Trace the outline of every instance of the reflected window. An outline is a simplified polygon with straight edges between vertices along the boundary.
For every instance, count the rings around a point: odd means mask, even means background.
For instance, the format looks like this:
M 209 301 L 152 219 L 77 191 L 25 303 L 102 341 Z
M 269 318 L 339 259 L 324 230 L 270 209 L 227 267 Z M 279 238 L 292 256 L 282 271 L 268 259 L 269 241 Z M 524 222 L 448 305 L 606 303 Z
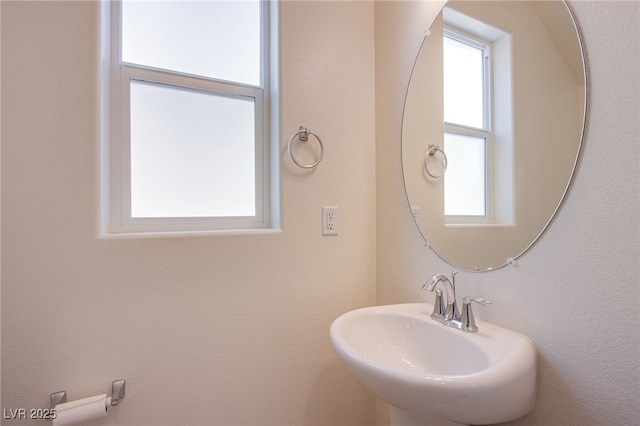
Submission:
M 455 159 L 450 162 L 445 175 L 445 215 L 454 216 L 486 216 L 486 139 L 482 137 L 470 136 L 454 133 L 445 133 L 444 141 L 448 158 Z
M 443 40 L 444 106 L 443 104 L 445 125 L 444 145 L 449 164 L 444 180 L 445 216 L 452 216 L 486 218 L 490 216 L 489 205 L 487 163 L 491 140 L 490 44 L 482 40 L 445 28 Z

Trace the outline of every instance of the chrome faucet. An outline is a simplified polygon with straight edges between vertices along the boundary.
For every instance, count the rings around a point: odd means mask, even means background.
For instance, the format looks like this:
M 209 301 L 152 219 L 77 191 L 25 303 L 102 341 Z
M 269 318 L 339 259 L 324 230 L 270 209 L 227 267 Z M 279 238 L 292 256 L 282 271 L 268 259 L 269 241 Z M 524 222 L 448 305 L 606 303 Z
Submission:
M 461 317 L 457 306 L 455 290 L 455 277 L 458 272 L 454 270 L 452 273 L 452 280 L 449 280 L 447 276 L 440 274 L 432 276 L 422 287 L 423 290 L 432 291 L 436 290 L 436 302 L 434 306 L 434 312 L 431 316 L 435 319 L 437 319 L 434 315 L 441 317 L 445 320 L 449 321 L 454 319 L 459 320 Z M 446 304 L 442 299 L 442 292 L 435 288 L 441 282 L 444 286 L 446 298 Z M 442 310 L 442 306 L 445 306 L 444 311 Z
M 445 325 L 467 332 L 477 332 L 478 328 L 475 322 L 471 306 L 472 301 L 484 305 L 492 304 L 491 302 L 483 298 L 475 297 L 465 297 L 463 300 L 463 312 L 460 314 L 457 304 L 455 289 L 455 278 L 458 271 L 454 270 L 452 273 L 452 278 L 450 281 L 447 276 L 440 274 L 432 276 L 421 288 L 427 291 L 435 291 L 436 295 L 433 312 L 430 317 Z M 443 293 L 441 289 L 437 288 L 438 284 L 444 285 L 446 303 L 443 299 Z

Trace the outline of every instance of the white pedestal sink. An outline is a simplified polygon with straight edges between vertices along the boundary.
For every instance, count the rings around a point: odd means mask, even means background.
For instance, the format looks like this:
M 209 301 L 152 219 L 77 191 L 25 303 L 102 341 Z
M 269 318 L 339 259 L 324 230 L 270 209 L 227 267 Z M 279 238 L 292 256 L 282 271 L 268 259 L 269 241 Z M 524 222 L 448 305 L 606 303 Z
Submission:
M 492 424 L 515 420 L 531 411 L 535 403 L 536 375 L 536 349 L 526 336 L 483 321 L 477 321 L 479 332 L 466 333 L 431 320 L 432 305 L 422 303 L 370 307 L 351 311 L 337 318 L 331 325 L 330 336 L 336 353 L 354 378 L 379 398 L 390 405 L 390 419 L 393 425 L 473 425 Z

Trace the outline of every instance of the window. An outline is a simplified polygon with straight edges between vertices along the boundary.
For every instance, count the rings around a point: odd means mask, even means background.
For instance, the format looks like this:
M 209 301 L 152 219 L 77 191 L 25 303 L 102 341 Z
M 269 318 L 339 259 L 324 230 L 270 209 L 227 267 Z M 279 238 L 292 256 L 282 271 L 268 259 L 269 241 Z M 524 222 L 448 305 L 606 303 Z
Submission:
M 488 23 L 476 19 L 464 13 L 466 5 L 458 3 L 460 10 L 447 6 L 443 9 L 444 31 L 443 36 L 444 90 L 444 144 L 448 159 L 448 168 L 444 178 L 445 206 L 445 221 L 446 225 L 509 226 L 515 224 L 514 205 L 514 146 L 513 93 L 512 38 L 510 34 Z
M 271 124 L 277 117 L 270 89 L 277 74 L 269 69 L 276 62 L 270 41 L 270 2 L 257 0 L 233 1 L 158 1 L 123 0 L 109 3 L 110 33 L 110 132 L 108 153 L 109 163 L 107 181 L 110 187 L 103 199 L 108 204 L 105 233 L 120 233 L 203 231 L 269 228 L 273 225 L 276 190 L 271 191 L 273 162 L 278 161 L 270 142 L 278 126 Z
M 488 197 L 488 151 L 491 141 L 490 43 L 445 28 L 443 40 L 444 106 L 443 104 L 445 125 L 444 145 L 449 161 L 449 166 L 444 178 L 445 206 L 445 216 L 472 217 L 484 219 L 490 217 Z

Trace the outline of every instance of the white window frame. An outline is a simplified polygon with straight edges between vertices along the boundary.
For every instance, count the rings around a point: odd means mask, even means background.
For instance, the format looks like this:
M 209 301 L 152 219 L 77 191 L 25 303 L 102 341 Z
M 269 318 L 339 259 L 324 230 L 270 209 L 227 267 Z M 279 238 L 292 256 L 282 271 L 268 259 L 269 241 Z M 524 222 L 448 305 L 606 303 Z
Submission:
M 101 236 L 120 235 L 218 233 L 277 230 L 279 226 L 278 215 L 278 124 L 278 105 L 273 87 L 277 87 L 277 16 L 277 1 L 262 0 L 261 85 L 257 86 L 236 83 L 149 67 L 121 62 L 121 1 L 106 1 L 102 2 L 102 51 L 101 106 L 102 113 L 101 132 L 102 143 L 101 150 L 102 167 L 101 174 Z M 130 84 L 132 80 L 142 81 L 199 91 L 255 99 L 255 137 L 256 215 L 249 217 L 224 217 L 132 218 L 131 210 L 130 102 Z
M 483 51 L 483 122 L 482 129 L 448 122 L 444 122 L 444 132 L 480 138 L 485 140 L 485 179 L 484 183 L 485 191 L 485 215 L 445 215 L 445 224 L 489 224 L 493 222 L 493 169 L 492 154 L 493 144 L 492 123 L 493 109 L 491 80 L 492 82 L 491 51 L 491 42 L 482 38 L 467 33 L 457 28 L 445 25 L 443 32 L 443 37 L 447 37 L 479 49 Z

